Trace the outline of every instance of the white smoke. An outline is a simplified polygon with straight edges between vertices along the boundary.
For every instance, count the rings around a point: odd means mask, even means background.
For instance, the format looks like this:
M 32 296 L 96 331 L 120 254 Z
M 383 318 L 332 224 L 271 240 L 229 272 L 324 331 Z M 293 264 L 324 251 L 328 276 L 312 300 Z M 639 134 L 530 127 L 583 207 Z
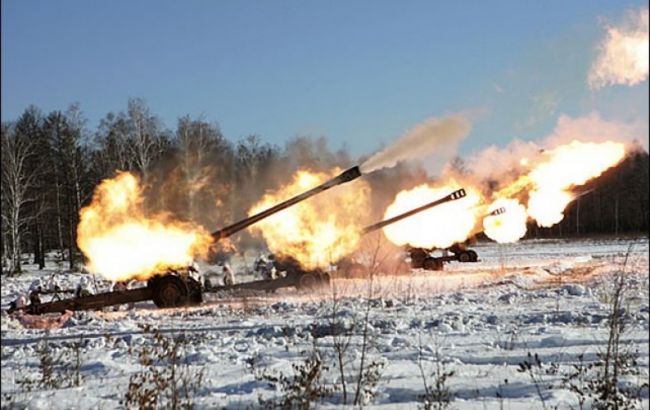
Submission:
M 598 142 L 613 141 L 626 143 L 628 145 L 635 141 L 641 144 L 644 149 L 648 150 L 648 133 L 647 126 L 640 120 L 633 122 L 625 122 L 603 119 L 598 112 L 594 111 L 587 115 L 578 117 L 571 117 L 562 113 L 559 117 L 555 128 L 551 134 L 545 138 L 544 143 L 545 148 L 552 148 L 575 140 L 583 142 Z
M 441 119 L 431 118 L 420 123 L 407 132 L 394 143 L 371 157 L 360 166 L 362 173 L 368 173 L 383 168 L 395 166 L 399 161 L 417 159 L 436 154 L 450 156 L 455 153 L 459 142 L 468 135 L 471 129 L 471 123 L 464 115 L 455 114 Z
M 649 65 L 649 15 L 648 8 L 646 7 L 634 12 L 629 12 L 624 22 L 619 26 L 609 26 L 605 37 L 599 46 L 599 54 L 588 75 L 588 84 L 593 89 L 598 89 L 606 86 L 619 84 L 632 86 L 648 79 Z
M 551 149 L 574 141 L 587 142 L 599 142 L 612 141 L 624 143 L 628 146 L 633 146 L 637 143 L 646 150 L 648 149 L 648 130 L 642 121 L 632 122 L 623 122 L 603 119 L 599 113 L 595 111 L 585 116 L 571 117 L 565 114 L 560 115 L 552 132 L 539 142 L 530 141 L 514 140 L 504 147 L 490 146 L 470 156 L 467 162 L 467 170 L 479 180 L 487 181 L 491 180 L 496 181 L 512 180 L 527 169 L 529 164 L 535 163 L 545 150 Z
M 526 164 L 538 156 L 542 150 L 542 146 L 534 142 L 515 139 L 505 147 L 490 146 L 481 151 L 470 156 L 467 162 L 467 169 L 471 175 L 475 175 L 478 179 L 488 181 L 488 180 L 499 181 L 510 178 L 514 178 L 518 175 Z

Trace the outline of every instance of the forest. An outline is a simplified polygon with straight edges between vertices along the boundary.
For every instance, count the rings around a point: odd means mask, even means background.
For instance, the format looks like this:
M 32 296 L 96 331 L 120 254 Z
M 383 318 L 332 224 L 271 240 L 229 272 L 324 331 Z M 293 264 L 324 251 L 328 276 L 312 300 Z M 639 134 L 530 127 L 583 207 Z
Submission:
M 223 135 L 217 123 L 187 115 L 178 118 L 174 129 L 167 128 L 141 98 L 128 100 L 126 110 L 107 114 L 95 129 L 89 129 L 79 104 L 72 104 L 65 110 L 46 113 L 34 106 L 27 107 L 18 119 L 1 123 L 2 168 L 2 218 L 1 229 L 2 274 L 20 273 L 22 263 L 33 263 L 43 267 L 46 253 L 55 251 L 72 271 L 84 260 L 76 247 L 76 232 L 79 210 L 91 201 L 94 188 L 102 179 L 114 176 L 117 171 L 129 171 L 138 175 L 144 184 L 147 212 L 165 213 L 178 220 L 193 220 L 211 231 L 246 216 L 247 211 L 265 192 L 286 182 L 297 169 L 306 168 L 315 171 L 324 171 L 336 166 L 345 168 L 355 164 L 345 148 L 332 149 L 323 136 L 296 136 L 288 138 L 283 147 L 268 143 L 259 135 L 245 136 L 235 140 Z M 566 210 L 564 220 L 551 228 L 540 228 L 531 223 L 528 228 L 527 238 L 554 238 L 602 235 L 617 236 L 644 233 L 648 231 L 648 153 L 639 146 L 630 151 L 620 164 L 580 189 L 580 194 Z M 398 191 L 431 179 L 419 165 L 401 164 L 395 168 L 377 171 L 367 177 L 372 188 L 373 217 L 381 219 L 382 211 Z M 246 234 L 239 239 L 239 247 L 262 246 L 259 239 Z M 452 165 L 462 171 L 463 159 L 455 158 Z

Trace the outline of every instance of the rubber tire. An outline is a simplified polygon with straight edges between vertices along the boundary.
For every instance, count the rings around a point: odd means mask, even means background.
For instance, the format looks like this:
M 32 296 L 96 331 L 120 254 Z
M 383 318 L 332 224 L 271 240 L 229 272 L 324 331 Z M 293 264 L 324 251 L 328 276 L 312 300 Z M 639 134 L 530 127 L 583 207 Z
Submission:
M 473 250 L 468 250 L 467 252 L 470 256 L 470 262 L 476 262 L 478 261 L 478 257 L 477 253 Z
M 423 264 L 423 268 L 426 270 L 439 271 L 443 270 L 443 262 L 437 259 L 433 258 L 429 258 L 425 260 Z
M 188 303 L 190 293 L 188 287 L 184 281 L 175 275 L 167 275 L 156 279 L 151 283 L 153 294 L 153 301 L 158 308 L 166 308 L 183 306 Z
M 464 263 L 471 262 L 471 255 L 468 251 L 464 251 L 459 254 L 458 259 L 459 262 Z
M 318 277 L 312 273 L 305 273 L 300 276 L 298 283 L 298 288 L 302 290 L 302 289 L 307 290 L 313 290 L 318 287 L 319 281 Z

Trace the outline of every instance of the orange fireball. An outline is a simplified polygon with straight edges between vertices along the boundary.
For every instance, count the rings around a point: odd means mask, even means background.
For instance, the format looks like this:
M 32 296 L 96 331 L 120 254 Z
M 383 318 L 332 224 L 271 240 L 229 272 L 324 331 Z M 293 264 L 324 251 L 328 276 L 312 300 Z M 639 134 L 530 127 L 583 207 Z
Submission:
M 545 160 L 536 166 L 528 175 L 533 189 L 529 192 L 528 213 L 540 226 L 549 227 L 563 220 L 563 212 L 566 207 L 574 198 L 570 190 L 574 187 L 582 185 L 590 180 L 599 176 L 605 171 L 619 162 L 623 159 L 625 152 L 624 144 L 612 142 L 596 143 L 587 143 L 575 141 L 545 152 Z
M 308 269 L 326 266 L 355 250 L 360 240 L 362 228 L 367 220 L 370 207 L 369 186 L 366 181 L 356 180 L 348 184 L 335 187 L 325 195 L 314 197 L 283 210 L 259 222 L 250 228 L 254 231 L 261 233 L 271 251 L 278 254 L 292 256 L 304 267 Z M 290 183 L 276 191 L 267 194 L 249 210 L 248 214 L 253 215 L 289 198 L 304 192 L 339 174 L 341 170 L 337 168 L 328 173 L 303 170 L 297 172 Z
M 98 273 L 110 280 L 126 280 L 131 279 L 146 280 L 154 274 L 166 269 L 187 266 L 195 257 L 206 256 L 212 240 L 211 235 L 201 227 L 192 224 L 171 221 L 164 215 L 146 216 L 143 209 L 142 189 L 137 178 L 129 173 L 119 173 L 115 178 L 104 180 L 96 187 L 91 204 L 80 211 L 80 220 L 77 230 L 77 244 L 87 259 L 87 270 Z
M 493 197 L 497 199 L 517 197 L 521 199 L 527 196 L 527 213 L 529 217 L 536 221 L 539 226 L 550 227 L 560 222 L 564 217 L 563 212 L 575 196 L 572 192 L 573 188 L 583 185 L 592 179 L 599 177 L 603 172 L 619 163 L 625 155 L 625 144 L 610 141 L 599 143 L 573 141 L 549 150 L 543 151 L 535 161 L 527 160 L 530 171 L 495 193 Z
M 483 220 L 484 233 L 491 239 L 500 243 L 506 243 L 515 242 L 522 238 L 526 233 L 527 229 L 526 225 L 527 219 L 527 215 L 526 208 L 515 199 L 498 199 L 489 207 L 489 211 L 491 212 L 502 207 L 504 212 L 496 215 L 489 214 Z
M 482 200 L 479 192 L 473 188 L 465 186 L 467 195 L 463 198 L 442 204 L 419 213 L 383 228 L 384 233 L 389 240 L 398 246 L 405 245 L 426 248 L 446 248 L 457 242 L 465 241 L 473 233 L 480 211 L 479 206 Z M 419 207 L 446 196 L 462 186 L 453 181 L 443 187 L 434 187 L 424 184 L 409 190 L 404 190 L 397 194 L 394 201 L 386 210 L 384 216 L 385 220 Z

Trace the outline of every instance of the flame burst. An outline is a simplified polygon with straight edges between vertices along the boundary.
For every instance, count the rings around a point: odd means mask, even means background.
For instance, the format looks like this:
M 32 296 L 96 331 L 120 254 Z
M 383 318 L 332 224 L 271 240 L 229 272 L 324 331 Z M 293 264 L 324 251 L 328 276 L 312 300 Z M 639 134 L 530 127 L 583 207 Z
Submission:
M 369 194 L 371 189 L 365 181 L 357 180 L 345 185 L 336 187 L 326 194 L 308 199 L 269 217 L 252 226 L 252 230 L 260 232 L 273 253 L 292 256 L 297 259 L 304 268 L 311 269 L 318 267 L 324 267 L 353 251 L 357 246 L 361 237 L 361 231 L 370 207 Z M 337 168 L 328 173 L 318 173 L 305 170 L 298 171 L 291 182 L 277 191 L 266 195 L 249 210 L 248 214 L 253 215 L 289 198 L 304 192 L 339 174 L 342 170 Z
M 445 203 L 429 209 L 383 228 L 384 233 L 389 240 L 398 246 L 407 245 L 425 248 L 447 248 L 455 243 L 464 241 L 471 235 L 475 227 L 480 211 L 478 206 L 481 201 L 481 194 L 474 189 L 465 187 L 467 195 L 460 199 Z M 443 187 L 432 187 L 425 184 L 398 193 L 394 201 L 385 211 L 384 220 L 388 219 L 441 198 L 462 187 L 453 181 Z
M 605 171 L 619 162 L 623 159 L 625 152 L 624 144 L 612 142 L 596 143 L 587 143 L 575 141 L 544 153 L 549 158 L 535 167 L 528 175 L 534 188 L 529 192 L 528 213 L 540 226 L 549 227 L 563 220 L 563 212 L 566 207 L 575 197 L 569 190 L 573 187 L 583 185 L 588 181 L 599 176 Z
M 126 280 L 131 279 L 146 280 L 156 273 L 166 269 L 187 266 L 196 256 L 205 256 L 212 241 L 211 235 L 202 228 L 186 223 L 169 221 L 164 215 L 145 216 L 142 205 L 143 201 L 142 189 L 137 178 L 129 173 L 119 173 L 115 178 L 104 180 L 96 187 L 91 204 L 80 211 L 80 220 L 77 232 L 78 237 L 77 242 L 79 248 L 87 258 L 87 269 L 93 272 L 99 273 L 109 280 Z
M 502 243 L 508 243 L 515 242 L 522 238 L 525 234 L 527 229 L 526 225 L 527 219 L 527 215 L 526 208 L 515 199 L 507 199 L 503 198 L 495 201 L 489 208 L 489 213 L 499 208 L 503 208 L 505 212 L 498 215 L 488 215 L 483 220 L 484 231 L 487 236 L 497 242 Z
M 527 213 L 539 226 L 550 227 L 560 222 L 564 217 L 563 213 L 568 204 L 576 197 L 570 189 L 583 185 L 592 179 L 599 177 L 603 172 L 619 163 L 625 155 L 625 144 L 609 141 L 600 143 L 574 141 L 543 152 L 531 167 L 531 171 L 521 176 L 494 194 L 494 199 L 519 197 L 523 194 L 528 194 Z

